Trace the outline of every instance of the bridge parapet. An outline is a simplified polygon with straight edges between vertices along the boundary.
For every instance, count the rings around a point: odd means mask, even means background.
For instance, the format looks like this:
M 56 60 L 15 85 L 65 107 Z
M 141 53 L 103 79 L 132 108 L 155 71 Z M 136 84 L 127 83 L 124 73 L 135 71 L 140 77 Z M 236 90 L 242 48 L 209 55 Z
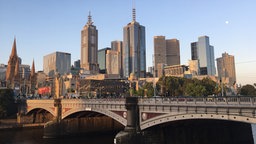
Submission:
M 142 105 L 146 104 L 157 105 L 173 105 L 171 104 L 178 105 L 199 105 L 197 106 L 203 105 L 201 106 L 205 105 L 210 106 L 208 105 L 225 106 L 235 105 L 246 106 L 256 106 L 256 97 L 233 97 L 229 96 L 231 97 L 200 97 L 196 98 L 184 97 L 177 97 L 169 98 L 165 97 L 151 98 L 146 98 L 148 99 L 143 98 L 139 99 L 139 104 Z
M 248 123 L 256 123 L 256 97 L 225 97 L 191 98 L 181 98 L 157 98 L 143 99 L 139 99 L 140 119 L 140 125 L 141 129 L 145 129 L 152 126 L 170 121 L 174 121 L 188 119 L 214 119 L 223 120 L 236 121 Z

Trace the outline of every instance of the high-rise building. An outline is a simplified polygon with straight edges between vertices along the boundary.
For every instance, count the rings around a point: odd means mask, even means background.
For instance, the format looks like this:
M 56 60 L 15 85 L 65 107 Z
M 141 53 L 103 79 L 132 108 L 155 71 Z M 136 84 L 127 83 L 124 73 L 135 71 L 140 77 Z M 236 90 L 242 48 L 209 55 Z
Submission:
M 111 48 L 108 47 L 98 50 L 98 57 L 99 71 L 101 74 L 106 74 L 106 58 L 107 50 L 111 50 Z
M 120 53 L 118 51 L 112 50 L 107 50 L 106 59 L 106 70 L 107 72 L 105 73 L 110 74 L 118 74 L 120 76 L 121 69 L 119 68 L 121 68 Z
M 236 82 L 236 77 L 235 64 L 235 60 L 234 56 L 230 55 L 226 52 L 222 54 L 222 57 L 216 59 L 217 61 L 218 76 L 219 80 L 222 80 L 222 82 L 229 85 L 229 86 L 233 86 Z
M 74 68 L 80 69 L 80 60 L 76 60 L 78 61 L 74 61 Z
M 198 52 L 197 46 L 197 42 L 193 42 L 192 44 L 191 42 L 191 60 L 198 60 L 198 53 L 197 50 Z
M 133 8 L 133 20 L 128 25 L 123 28 L 123 73 L 124 77 L 128 78 L 132 72 L 137 78 L 142 78 L 146 77 L 146 53 L 145 34 L 145 27 L 141 25 L 136 21 L 136 17 L 135 8 Z
M 50 77 L 54 77 L 56 73 L 56 72 L 62 75 L 66 73 L 70 73 L 71 67 L 71 55 L 70 53 L 60 52 L 54 52 L 54 53 L 44 56 L 43 66 L 44 70 L 44 73 L 48 75 Z
M 87 24 L 84 26 L 81 32 L 81 63 L 80 67 L 84 69 L 85 71 L 89 71 L 92 74 L 97 74 L 99 71 L 98 56 L 97 51 L 98 53 L 98 29 L 97 31 L 96 26 L 93 25 L 92 19 L 90 14 L 89 12 L 88 20 Z
M 123 77 L 123 42 L 121 41 L 112 41 L 111 44 L 111 49 L 118 52 L 118 54 L 119 58 L 117 58 L 121 61 L 119 61 L 120 65 L 119 70 L 120 77 Z
M 191 43 L 191 59 L 194 60 L 199 60 L 200 70 L 200 74 L 203 75 L 209 75 L 214 76 L 216 73 L 214 54 L 214 47 L 210 45 L 209 38 L 208 36 L 202 36 L 198 38 L 198 42 L 195 42 Z
M 168 66 L 177 65 L 181 64 L 180 63 L 180 49 L 179 40 L 175 39 L 165 39 L 165 36 L 155 36 L 154 39 L 154 61 L 155 73 L 157 77 L 158 75 L 158 70 L 157 65 L 160 64 L 164 64 Z

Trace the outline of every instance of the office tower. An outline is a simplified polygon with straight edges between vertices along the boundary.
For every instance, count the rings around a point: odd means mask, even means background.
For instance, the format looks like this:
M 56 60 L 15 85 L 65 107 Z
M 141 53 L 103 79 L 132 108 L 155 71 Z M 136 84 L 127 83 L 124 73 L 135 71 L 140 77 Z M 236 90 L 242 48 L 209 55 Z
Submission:
M 107 72 L 105 73 L 110 74 L 116 74 L 120 75 L 121 59 L 120 61 L 121 56 L 120 58 L 120 53 L 118 51 L 112 50 L 107 50 L 106 59 L 106 70 Z
M 193 42 L 192 44 L 191 42 L 191 60 L 198 60 L 198 56 L 197 47 L 197 42 Z
M 155 36 L 154 39 L 154 58 L 155 76 L 159 76 L 158 73 L 158 66 L 156 65 L 160 64 L 162 65 L 164 64 L 168 66 L 177 65 L 181 64 L 180 63 L 180 48 L 179 41 L 176 39 L 165 39 L 165 36 Z
M 120 65 L 119 70 L 120 77 L 123 77 L 123 42 L 121 41 L 112 41 L 111 44 L 111 49 L 118 52 L 118 54 L 119 58 L 117 59 L 121 60 L 119 62 L 119 67 Z
M 222 57 L 218 58 L 217 59 L 217 67 L 219 80 L 222 80 L 222 82 L 229 85 L 229 86 L 233 86 L 236 82 L 236 78 L 235 63 L 234 56 L 230 55 L 226 52 L 222 54 Z
M 80 60 L 76 60 L 78 61 L 74 61 L 74 68 L 80 69 Z
M 195 42 L 191 43 L 191 59 L 194 60 L 199 60 L 200 70 L 200 74 L 203 75 L 210 75 L 214 76 L 216 73 L 214 57 L 214 47 L 210 45 L 209 38 L 208 36 L 202 36 L 198 38 L 198 42 Z
M 111 50 L 111 48 L 107 47 L 105 48 L 104 48 L 100 50 L 98 50 L 98 57 L 99 71 L 101 74 L 106 74 L 106 58 L 107 50 Z
M 128 78 L 132 72 L 137 78 L 141 78 L 146 77 L 146 53 L 145 34 L 145 27 L 139 24 L 136 20 L 135 8 L 133 8 L 133 20 L 128 25 L 123 28 L 123 73 L 124 77 Z
M 17 54 L 16 43 L 16 39 L 15 37 L 13 44 L 11 55 L 10 55 L 6 71 L 6 85 L 8 88 L 17 89 L 19 88 L 20 82 L 20 70 L 19 72 L 20 59 Z
M 68 73 L 70 73 L 71 65 L 71 55 L 70 53 L 60 52 L 54 52 L 54 53 L 44 56 L 43 65 L 45 75 L 46 74 L 50 77 L 54 77 L 56 73 L 56 72 L 62 75 Z
M 98 49 L 98 29 L 97 31 L 96 26 L 93 25 L 92 19 L 90 14 L 89 12 L 88 20 L 87 24 L 84 26 L 81 32 L 81 63 L 80 67 L 84 69 L 85 71 L 89 71 L 92 74 L 96 74 L 99 72 L 98 57 L 98 53 L 97 55 Z

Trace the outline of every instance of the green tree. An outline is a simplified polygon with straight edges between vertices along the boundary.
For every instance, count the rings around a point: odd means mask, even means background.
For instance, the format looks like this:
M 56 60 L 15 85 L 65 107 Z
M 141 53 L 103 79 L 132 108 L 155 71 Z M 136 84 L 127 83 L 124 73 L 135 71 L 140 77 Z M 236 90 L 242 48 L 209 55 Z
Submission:
M 144 93 L 143 97 L 145 94 L 149 97 L 151 97 L 155 94 L 154 93 L 153 83 L 146 82 L 143 86 Z
M 205 95 L 206 91 L 205 87 L 201 85 L 197 85 L 196 83 L 189 83 L 186 88 L 185 90 L 187 95 L 191 96 L 195 96 L 193 97 L 197 96 L 201 96 Z
M 206 91 L 204 94 L 204 96 L 212 95 L 213 94 L 218 94 L 215 92 L 217 92 L 216 88 L 217 90 L 217 83 L 212 80 L 209 78 L 204 78 L 203 80 L 202 78 L 201 85 L 205 87 Z
M 256 96 L 256 88 L 252 85 L 248 84 L 244 86 L 243 85 L 240 91 L 241 96 L 242 95 L 251 96 Z
M 4 118 L 11 115 L 16 113 L 17 111 L 16 105 L 15 104 L 14 93 L 12 89 L 0 89 L 0 118 Z

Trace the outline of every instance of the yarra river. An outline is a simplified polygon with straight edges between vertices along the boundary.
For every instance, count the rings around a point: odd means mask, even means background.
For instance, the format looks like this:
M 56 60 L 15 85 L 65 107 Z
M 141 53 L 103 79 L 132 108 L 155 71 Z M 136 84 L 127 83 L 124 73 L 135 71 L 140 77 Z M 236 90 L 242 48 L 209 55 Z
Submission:
M 95 134 L 92 134 L 84 136 L 67 137 L 51 139 L 47 139 L 43 138 L 43 129 L 41 128 L 31 128 L 29 129 L 10 129 L 0 130 L 0 144 L 113 144 L 114 136 L 115 138 L 116 133 Z M 253 125 L 252 128 L 254 140 L 254 144 L 256 144 L 255 140 L 256 138 L 256 125 Z
M 31 129 L 16 129 L 0 130 L 0 144 L 113 144 L 114 138 L 116 134 L 117 133 L 112 133 L 95 135 L 79 136 L 71 137 L 55 138 L 49 139 L 43 138 L 43 128 L 35 128 Z

